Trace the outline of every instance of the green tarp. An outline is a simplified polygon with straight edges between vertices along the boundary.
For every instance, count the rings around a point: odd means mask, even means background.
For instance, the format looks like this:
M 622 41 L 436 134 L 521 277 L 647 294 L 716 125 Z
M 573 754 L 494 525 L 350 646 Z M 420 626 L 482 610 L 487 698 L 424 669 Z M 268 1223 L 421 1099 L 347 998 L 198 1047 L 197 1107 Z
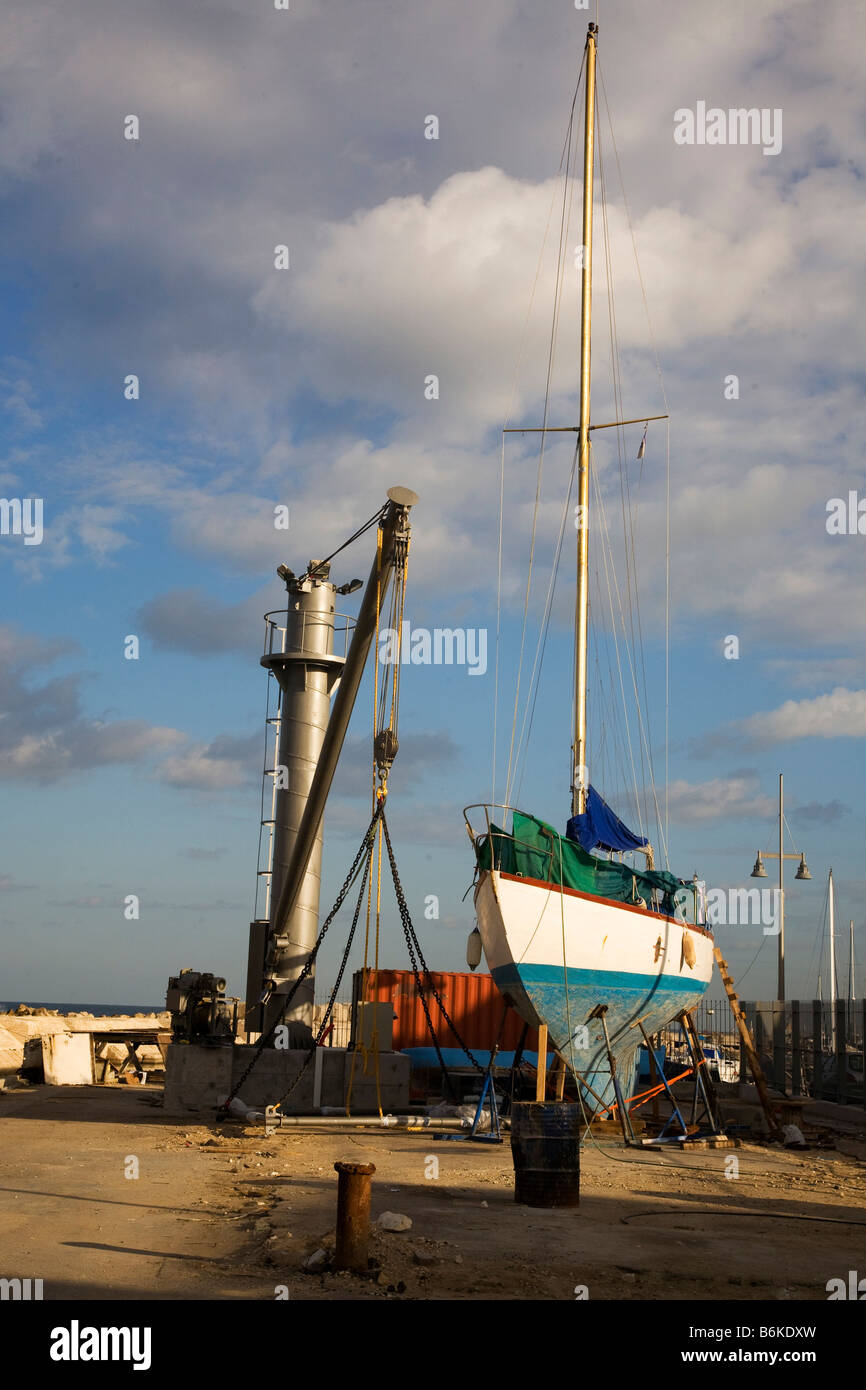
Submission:
M 682 881 L 666 871 L 638 871 L 622 863 L 596 857 L 584 851 L 575 841 L 565 838 L 544 822 L 528 815 L 514 811 L 512 819 L 513 827 L 511 835 L 492 824 L 489 834 L 477 841 L 477 861 L 480 868 L 488 870 L 492 866 L 505 872 L 568 887 L 614 901 L 639 904 L 641 899 L 649 907 L 658 906 L 664 913 L 684 919 L 684 909 L 676 905 L 675 894 L 684 886 Z

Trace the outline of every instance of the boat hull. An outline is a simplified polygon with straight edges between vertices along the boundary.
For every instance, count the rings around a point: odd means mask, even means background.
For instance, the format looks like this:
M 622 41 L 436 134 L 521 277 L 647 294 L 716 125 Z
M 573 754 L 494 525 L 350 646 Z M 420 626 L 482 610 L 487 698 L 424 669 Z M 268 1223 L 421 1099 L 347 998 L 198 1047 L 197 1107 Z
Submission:
M 638 1050 L 642 1040 L 637 1020 L 650 1035 L 700 999 L 709 985 L 713 969 L 712 936 L 706 931 L 644 909 L 494 870 L 484 870 L 474 895 L 478 926 L 488 967 L 502 993 L 508 996 L 519 1015 L 532 1026 L 547 1023 L 551 1043 L 583 1080 L 583 1100 L 588 1111 L 596 1113 L 610 1106 L 615 1098 L 601 1019 L 588 1018 L 597 1005 L 607 1005 L 605 1018 L 619 1081 L 626 1096 L 633 1093 Z

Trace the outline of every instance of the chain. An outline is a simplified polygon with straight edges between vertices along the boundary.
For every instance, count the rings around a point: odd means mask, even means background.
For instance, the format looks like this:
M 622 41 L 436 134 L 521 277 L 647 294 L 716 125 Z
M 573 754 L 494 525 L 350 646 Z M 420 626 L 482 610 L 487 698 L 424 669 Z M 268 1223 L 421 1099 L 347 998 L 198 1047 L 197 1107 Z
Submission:
M 268 1031 L 262 1035 L 246 1068 L 219 1110 L 227 1112 L 232 1100 L 237 1096 L 274 1035 L 300 986 L 310 975 L 327 931 L 341 908 L 363 861 L 364 867 L 358 900 L 337 976 L 322 1022 L 298 1074 L 273 1108 L 280 1108 L 296 1090 L 324 1036 L 346 968 L 371 870 L 373 846 L 377 824 L 383 829 L 401 923 L 417 990 L 448 1094 L 453 1102 L 456 1097 L 432 1020 L 427 995 L 432 995 L 446 1024 L 476 1071 L 486 1077 L 486 1072 L 460 1035 L 433 981 L 411 918 L 397 867 L 385 813 L 385 796 L 380 794 L 371 820 L 358 851 L 331 910 L 299 975 L 286 996 L 281 1011 Z
M 286 996 L 282 1011 L 283 1015 L 303 982 L 311 973 L 319 950 L 330 925 L 341 907 L 362 861 L 366 857 L 369 865 L 369 854 L 377 822 L 383 814 L 383 807 L 380 802 L 376 809 L 358 852 L 338 894 L 335 904 L 322 926 L 315 944 L 303 967 L 299 976 Z M 278 1016 L 267 1033 L 263 1034 L 249 1063 L 239 1080 L 221 1107 L 220 1111 L 227 1111 L 231 1102 L 238 1094 L 282 1021 L 282 1016 Z
M 366 861 L 359 894 L 346 944 L 335 983 L 318 1031 L 309 1048 L 307 1057 L 304 1061 L 296 1078 L 282 1096 L 275 1102 L 274 1109 L 280 1108 L 289 1098 L 298 1086 L 324 1037 L 348 961 L 369 877 L 372 855 L 368 854 Z
M 477 1071 L 484 1077 L 486 1072 L 465 1043 L 450 1017 L 430 975 L 421 947 L 413 926 L 398 872 L 386 818 L 383 809 L 382 822 L 398 906 L 409 955 L 416 981 L 416 985 L 436 1052 L 452 1098 L 454 1094 L 430 1015 L 427 1002 L 421 982 L 418 964 L 419 959 L 430 992 L 438 1004 L 441 1013 L 461 1048 Z

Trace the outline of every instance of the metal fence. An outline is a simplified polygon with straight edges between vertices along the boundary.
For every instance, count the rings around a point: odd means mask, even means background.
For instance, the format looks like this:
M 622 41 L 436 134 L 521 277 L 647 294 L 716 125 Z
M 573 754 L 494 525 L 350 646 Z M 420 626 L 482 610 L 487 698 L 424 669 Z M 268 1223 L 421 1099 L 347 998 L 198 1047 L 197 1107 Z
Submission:
M 741 1006 L 768 1084 L 786 1093 L 866 1107 L 866 1056 L 863 1049 L 866 1036 L 866 1002 L 837 1001 L 834 1007 L 823 1001 L 741 1001 Z M 705 1046 L 715 1048 L 720 1080 L 752 1081 L 745 1054 L 728 1000 L 701 1000 L 694 1010 L 697 1030 Z M 672 1023 L 658 1034 L 658 1046 L 664 1046 L 666 1059 L 675 1065 L 687 1057 L 678 1026 Z
M 816 1001 L 759 1001 L 742 1005 L 765 1074 L 772 1085 L 787 1092 L 840 1103 L 866 1105 L 864 1038 L 866 1034 L 866 1004 L 862 1001 L 852 1005 L 841 999 L 831 1008 L 829 1003 Z
M 352 1006 L 350 1001 L 340 1001 L 335 1003 L 328 1031 L 323 1041 L 324 1046 L 344 1048 L 348 1047 L 351 1035 L 351 1022 Z M 316 1033 L 321 1026 L 326 1006 L 324 1004 L 315 1004 L 313 1012 L 313 1028 Z

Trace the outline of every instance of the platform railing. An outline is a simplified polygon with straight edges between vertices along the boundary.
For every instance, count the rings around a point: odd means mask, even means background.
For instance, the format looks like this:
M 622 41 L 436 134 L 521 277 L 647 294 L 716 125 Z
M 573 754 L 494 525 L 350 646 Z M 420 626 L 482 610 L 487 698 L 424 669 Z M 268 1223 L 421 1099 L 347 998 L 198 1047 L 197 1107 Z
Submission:
M 290 610 L 272 610 L 264 615 L 265 628 L 264 655 L 269 656 L 284 654 L 289 651 L 303 652 L 307 651 L 316 652 L 321 650 L 321 629 L 329 625 L 334 629 L 333 654 L 346 658 L 356 623 L 355 618 L 345 614 L 326 615 L 311 613 L 302 613 L 298 639 L 289 644 L 287 636 L 289 627 L 288 620 Z M 313 641 L 307 641 L 308 633 L 312 634 Z

